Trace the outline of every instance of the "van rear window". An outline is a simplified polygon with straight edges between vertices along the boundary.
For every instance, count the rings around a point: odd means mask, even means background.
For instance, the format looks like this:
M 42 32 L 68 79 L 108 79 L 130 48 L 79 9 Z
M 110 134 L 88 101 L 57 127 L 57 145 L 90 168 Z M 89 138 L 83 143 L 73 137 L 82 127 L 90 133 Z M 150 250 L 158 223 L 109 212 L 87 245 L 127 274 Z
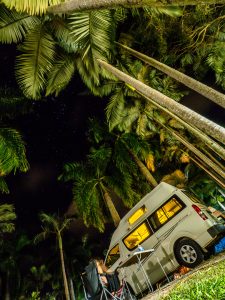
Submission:
M 137 221 L 142 215 L 146 213 L 147 210 L 144 204 L 142 207 L 141 207 L 132 214 L 128 219 L 129 224 L 131 225 Z
M 153 228 L 155 231 L 172 218 L 180 211 L 183 209 L 184 205 L 179 198 L 174 196 L 170 199 L 162 206 L 153 213 L 149 218 L 151 225 L 152 223 Z
M 152 233 L 152 232 L 147 222 L 143 222 L 143 223 L 139 225 L 139 226 L 123 239 L 123 241 L 126 246 L 129 250 L 133 250 L 135 248 L 149 237 Z

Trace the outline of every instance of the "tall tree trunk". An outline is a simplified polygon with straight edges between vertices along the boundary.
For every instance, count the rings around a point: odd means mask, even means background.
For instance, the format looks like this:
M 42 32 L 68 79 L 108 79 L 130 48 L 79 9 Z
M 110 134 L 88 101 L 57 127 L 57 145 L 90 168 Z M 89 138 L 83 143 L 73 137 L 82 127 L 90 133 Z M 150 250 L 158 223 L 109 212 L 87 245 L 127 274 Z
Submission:
M 157 91 L 138 80 L 130 76 L 114 67 L 102 60 L 98 59 L 98 64 L 105 69 L 121 80 L 125 82 L 135 88 L 139 92 L 150 98 L 154 99 L 154 101 L 165 107 L 176 115 L 190 124 L 193 124 L 204 132 L 210 135 L 219 141 L 225 144 L 225 128 L 222 127 L 197 113 L 181 104 Z
M 6 286 L 5 295 L 5 299 L 3 300 L 10 300 L 11 296 L 10 298 L 10 293 L 9 278 L 9 271 L 7 271 L 6 274 Z
M 208 166 L 211 168 L 224 179 L 225 179 L 225 172 L 216 164 L 212 161 L 199 150 L 186 140 L 176 132 L 167 127 L 161 123 L 160 124 L 167 130 L 179 141 L 184 145 L 192 152 L 201 160 Z
M 174 69 L 150 57 L 132 49 L 124 45 L 118 43 L 121 47 L 125 49 L 131 54 L 159 70 L 176 80 L 207 98 L 224 108 L 225 108 L 225 95 L 206 85 L 190 77 L 185 74 Z
M 208 169 L 204 166 L 203 167 L 202 161 L 201 163 L 199 159 L 196 159 L 191 156 L 190 155 L 190 159 L 199 167 L 203 170 L 214 180 L 215 180 L 218 185 L 224 189 L 225 189 L 225 183 L 220 180 L 220 178 L 218 178 L 218 176 L 214 174 Z
M 157 182 L 148 169 L 140 159 L 128 148 L 127 149 L 129 152 L 132 158 L 139 168 L 139 169 L 144 177 L 145 177 L 148 182 L 152 187 L 156 187 L 158 184 Z
M 203 142 L 211 149 L 218 154 L 221 158 L 225 160 L 225 149 L 205 134 L 198 129 L 184 121 L 179 117 L 174 114 L 167 109 L 162 106 L 151 99 L 147 97 L 141 93 L 137 93 L 139 94 L 151 102 L 161 110 L 162 110 L 178 121 L 180 123 L 190 132 L 193 134 Z
M 66 300 L 70 300 L 69 290 L 67 277 L 65 267 L 64 257 L 63 250 L 62 238 L 60 232 L 58 232 L 57 235 L 59 248 L 60 254 L 61 265 L 63 277 L 64 287 L 65 294 Z
M 103 194 L 106 204 L 106 205 L 108 208 L 114 224 L 116 228 L 118 226 L 121 219 L 117 211 L 110 195 L 106 187 L 101 183 L 102 191 L 103 189 Z
M 165 0 L 161 1 L 151 0 L 71 0 L 57 5 L 51 6 L 48 8 L 48 12 L 56 14 L 66 13 L 70 13 L 74 11 L 88 10 L 99 9 L 109 9 L 121 7 L 140 7 L 147 6 L 158 7 L 175 5 L 179 5 L 183 6 L 188 5 L 196 5 L 200 3 L 203 4 L 207 4 L 224 3 L 224 0 L 200 0 L 202 1 L 196 0 Z

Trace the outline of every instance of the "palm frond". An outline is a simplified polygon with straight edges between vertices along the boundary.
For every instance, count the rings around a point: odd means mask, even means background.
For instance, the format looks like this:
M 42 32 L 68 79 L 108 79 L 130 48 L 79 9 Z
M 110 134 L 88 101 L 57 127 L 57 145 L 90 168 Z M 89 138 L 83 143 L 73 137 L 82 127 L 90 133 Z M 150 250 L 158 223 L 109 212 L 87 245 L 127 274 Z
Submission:
M 5 7 L 1 5 L 0 8 L 0 42 L 3 43 L 17 43 L 21 41 L 29 30 L 34 27 L 40 23 L 40 20 L 36 17 L 25 14 L 21 14 L 13 10 L 9 10 Z
M 61 180 L 65 182 L 72 181 L 78 180 L 76 179 L 82 177 L 85 175 L 85 168 L 83 164 L 81 163 L 73 162 L 75 163 L 68 163 L 64 164 L 63 168 L 62 173 L 58 178 L 58 180 Z
M 44 231 L 38 234 L 34 237 L 34 243 L 36 244 L 42 241 L 46 240 L 50 233 L 49 232 L 44 230 Z
M 52 67 L 55 50 L 55 44 L 53 39 L 42 24 L 40 24 L 34 28 L 28 33 L 24 42 L 20 49 L 23 53 L 17 57 L 16 68 L 16 74 L 18 82 L 22 90 L 27 97 L 34 99 L 39 99 L 43 90 L 45 86 L 46 76 L 50 71 Z
M 98 177 L 103 175 L 110 161 L 112 154 L 112 149 L 103 145 L 104 146 L 101 146 L 97 149 L 92 149 L 91 153 L 88 156 L 89 161 L 91 165 L 92 165 L 96 172 Z
M 1 204 L 0 207 L 0 232 L 3 233 L 10 232 L 14 231 L 15 227 L 14 222 L 16 218 L 15 209 L 14 211 L 14 206 L 10 204 Z
M 68 27 L 68 25 L 65 20 L 59 17 L 54 17 L 53 21 L 52 19 L 51 22 L 51 29 L 53 33 L 57 40 L 57 42 L 61 48 L 62 48 L 68 53 L 76 53 L 79 49 L 79 44 L 76 43 L 75 40 L 74 36 L 71 34 L 71 30 Z
M 105 227 L 104 223 L 105 221 L 104 215 L 100 204 L 101 197 L 102 197 L 98 189 L 98 181 L 94 179 L 92 180 L 88 180 L 85 182 L 79 182 L 77 181 L 74 185 L 73 190 L 73 194 L 74 200 L 76 203 L 79 211 L 83 219 L 86 226 L 90 226 L 91 225 L 95 227 L 101 232 L 103 232 Z
M 9 193 L 9 189 L 5 180 L 3 177 L 0 177 L 0 190 L 3 194 L 4 193 L 8 194 Z
M 112 15 L 109 9 L 97 11 L 83 12 L 78 12 L 71 14 L 70 19 L 71 34 L 75 37 L 75 42 L 79 44 L 83 58 L 87 55 L 91 55 L 93 59 L 101 58 L 102 59 L 108 58 L 112 47 L 112 37 L 114 37 L 114 31 Z
M 13 9 L 13 8 L 20 12 L 26 12 L 32 15 L 37 14 L 44 14 L 46 11 L 49 5 L 56 5 L 63 1 L 59 0 L 16 0 L 2 0 L 1 2 L 5 4 L 9 9 Z
M 119 124 L 121 119 L 124 115 L 124 100 L 125 102 L 124 96 L 123 89 L 119 88 L 117 88 L 115 92 L 111 97 L 106 109 L 106 116 L 109 126 L 110 131 L 112 131 L 114 127 L 115 127 Z
M 18 170 L 24 172 L 28 170 L 29 166 L 25 153 L 25 147 L 24 143 L 20 134 L 17 130 L 9 128 L 0 128 L 0 171 L 2 175 L 9 174 L 12 170 L 15 174 L 16 170 Z
M 48 77 L 48 84 L 46 90 L 46 95 L 55 94 L 56 96 L 67 86 L 71 79 L 73 75 L 75 68 L 74 62 L 74 58 L 70 56 L 66 55 L 61 55 L 60 57 L 56 58 L 56 61 Z

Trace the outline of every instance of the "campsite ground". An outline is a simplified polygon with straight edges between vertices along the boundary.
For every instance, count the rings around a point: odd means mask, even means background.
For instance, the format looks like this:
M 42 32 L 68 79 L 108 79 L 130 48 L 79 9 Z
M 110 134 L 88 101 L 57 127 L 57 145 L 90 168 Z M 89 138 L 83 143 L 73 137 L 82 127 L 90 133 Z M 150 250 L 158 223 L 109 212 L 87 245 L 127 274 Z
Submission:
M 196 268 L 190 271 L 184 275 L 180 278 L 175 280 L 168 284 L 160 288 L 153 293 L 149 294 L 143 298 L 141 299 L 144 300 L 158 300 L 162 299 L 173 289 L 179 284 L 179 285 L 183 282 L 184 282 L 188 281 L 191 277 L 201 270 L 204 270 L 213 266 L 216 266 L 219 262 L 224 261 L 225 261 L 225 254 L 223 251 L 223 253 L 216 255 L 204 262 Z

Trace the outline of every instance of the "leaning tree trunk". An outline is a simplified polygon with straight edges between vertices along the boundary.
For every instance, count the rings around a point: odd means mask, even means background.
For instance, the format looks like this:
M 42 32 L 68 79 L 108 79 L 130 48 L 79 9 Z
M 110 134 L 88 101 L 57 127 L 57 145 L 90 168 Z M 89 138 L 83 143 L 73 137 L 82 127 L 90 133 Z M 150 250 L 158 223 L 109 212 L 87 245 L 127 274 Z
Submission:
M 201 161 L 200 163 L 200 159 L 196 159 L 191 156 L 190 157 L 190 158 L 196 165 L 207 173 L 218 185 L 224 189 L 225 189 L 225 183 L 220 180 L 222 179 L 218 178 L 218 177 L 217 173 L 216 175 L 212 173 L 212 171 L 208 169 L 204 166 L 203 165 Z
M 80 11 L 98 9 L 109 9 L 123 7 L 140 7 L 147 6 L 158 7 L 175 5 L 179 5 L 183 6 L 188 5 L 197 5 L 200 1 L 202 5 L 203 4 L 209 4 L 224 3 L 224 0 L 200 0 L 202 1 L 196 0 L 164 0 L 162 1 L 150 0 L 97 0 L 72 0 L 56 5 L 48 7 L 48 12 L 53 14 L 70 13 L 74 11 Z
M 194 125 L 207 134 L 211 135 L 212 137 L 225 144 L 225 128 L 224 128 L 202 116 L 201 115 L 168 97 L 148 86 L 142 82 L 128 75 L 102 60 L 98 59 L 100 66 L 121 80 L 125 82 L 135 88 L 139 92 L 150 98 L 154 99 L 154 101 L 161 105 L 165 107 L 176 115 L 190 124 L 196 124 Z
M 127 148 L 132 158 L 139 168 L 139 169 L 142 174 L 146 179 L 148 182 L 152 187 L 156 187 L 158 184 L 154 177 L 152 175 L 149 171 L 147 167 L 144 164 L 131 150 Z
M 167 109 L 157 103 L 153 100 L 148 97 L 144 96 L 142 93 L 138 93 L 149 101 L 151 102 L 161 110 L 162 110 L 168 114 L 173 118 L 175 119 L 180 123 L 190 132 L 198 138 L 203 142 L 211 149 L 216 153 L 223 159 L 225 160 L 225 149 L 208 136 L 202 132 L 198 129 L 184 121 L 173 113 L 171 112 Z
M 64 259 L 63 249 L 62 238 L 60 233 L 57 234 L 59 248 L 60 254 L 61 265 L 63 277 L 64 287 L 65 294 L 66 300 L 70 300 L 69 290 L 67 277 L 66 274 Z
M 103 194 L 106 204 L 106 205 L 108 208 L 114 224 L 116 228 L 118 226 L 121 219 L 117 211 L 110 195 L 106 187 L 102 184 L 101 185 L 103 190 Z
M 225 179 L 225 173 L 219 166 L 206 156 L 199 150 L 194 146 L 177 133 L 172 130 L 161 123 L 159 121 L 159 124 L 165 128 L 167 130 L 179 141 L 184 145 L 192 152 L 209 167 L 211 168 L 224 179 Z
M 150 57 L 132 49 L 124 45 L 118 43 L 120 46 L 126 50 L 131 54 L 145 62 L 164 73 L 188 87 L 219 105 L 224 108 L 225 108 L 225 95 L 206 85 L 190 77 L 185 74 L 174 69 Z

